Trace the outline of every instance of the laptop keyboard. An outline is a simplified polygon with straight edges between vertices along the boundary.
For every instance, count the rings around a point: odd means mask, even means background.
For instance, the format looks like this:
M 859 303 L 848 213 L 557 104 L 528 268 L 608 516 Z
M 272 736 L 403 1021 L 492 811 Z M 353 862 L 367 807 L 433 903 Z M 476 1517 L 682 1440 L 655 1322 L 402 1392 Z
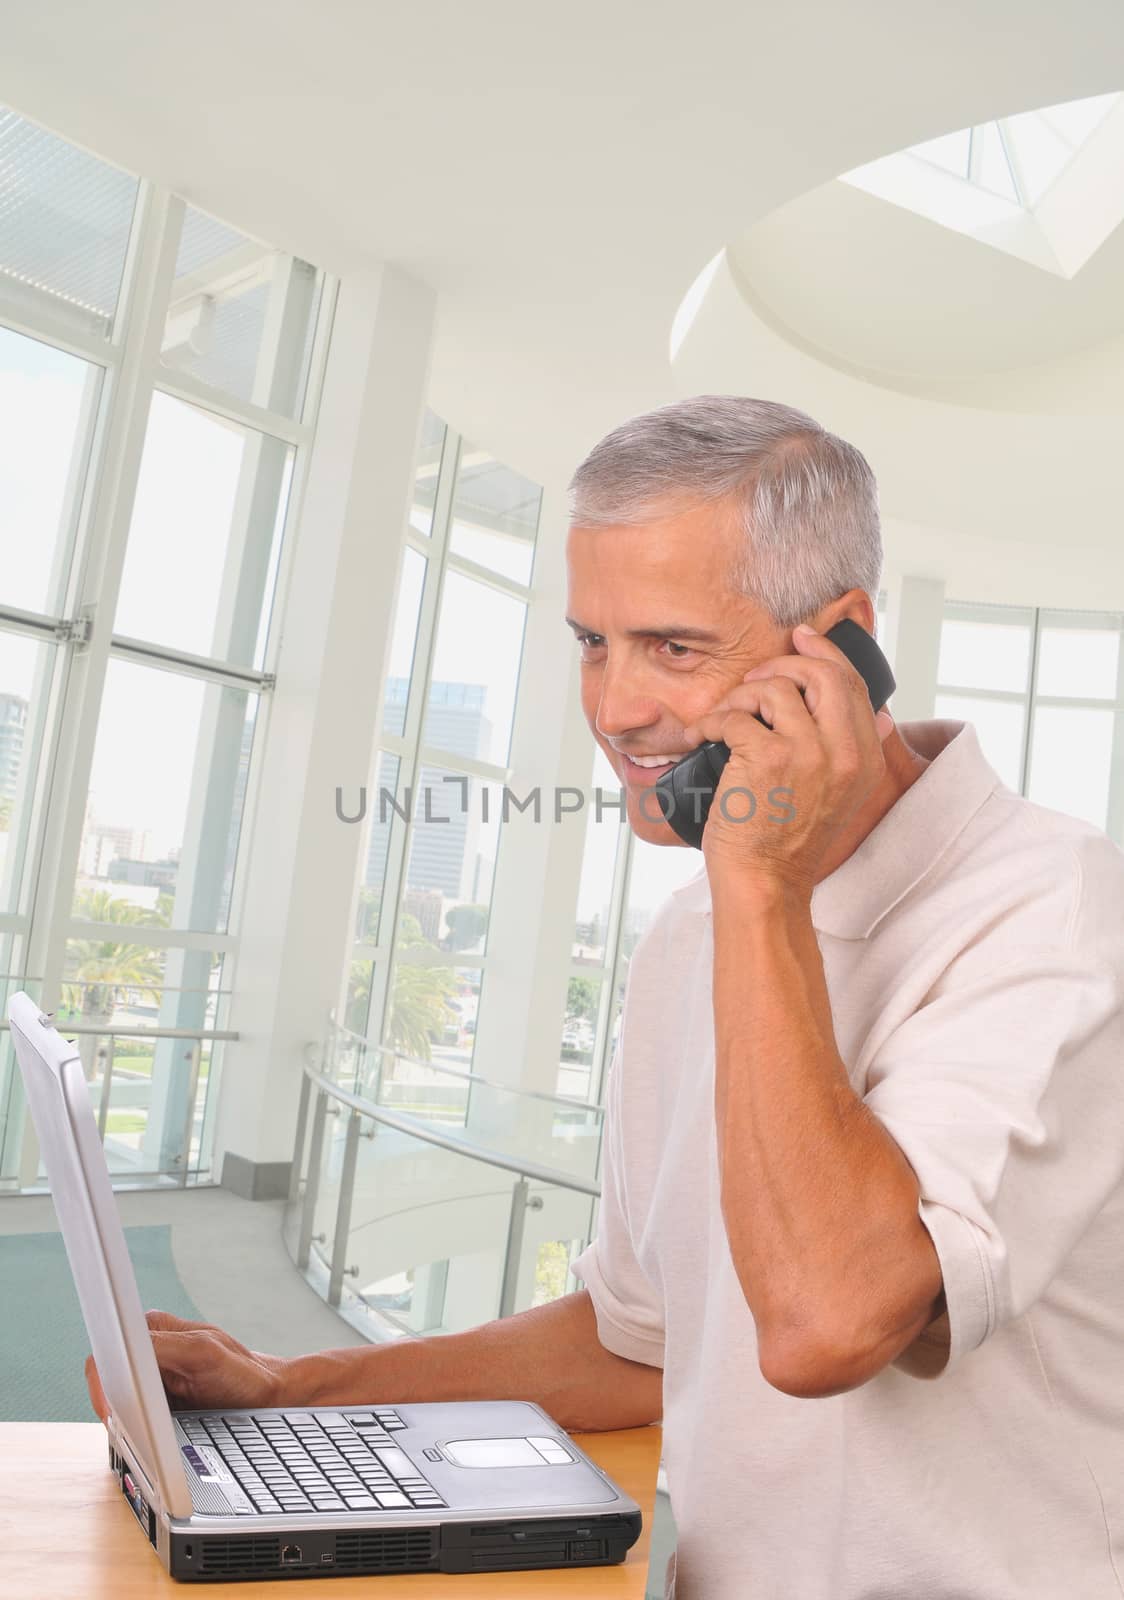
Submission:
M 377 1407 L 344 1414 L 284 1413 L 197 1416 L 177 1419 L 189 1441 L 189 1452 L 197 1469 L 207 1475 L 210 1465 L 199 1453 L 200 1446 L 218 1453 L 250 1504 L 239 1505 L 236 1493 L 229 1496 L 237 1512 L 293 1513 L 396 1510 L 440 1507 L 446 1504 L 394 1441 L 394 1434 L 406 1425 L 391 1408 Z

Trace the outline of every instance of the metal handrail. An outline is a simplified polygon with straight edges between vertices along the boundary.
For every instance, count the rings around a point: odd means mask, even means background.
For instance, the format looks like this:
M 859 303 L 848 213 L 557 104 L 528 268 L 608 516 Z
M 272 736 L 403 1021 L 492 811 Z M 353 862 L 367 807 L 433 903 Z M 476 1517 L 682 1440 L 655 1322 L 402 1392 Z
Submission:
M 435 1126 L 405 1114 L 393 1112 L 345 1089 L 306 1065 L 304 1073 L 313 1085 L 349 1107 L 357 1114 L 461 1155 L 552 1186 L 566 1187 L 596 1198 L 601 1194 L 599 1185 L 533 1162 L 518 1159 L 476 1143 L 439 1130 Z
M 241 1035 L 235 1030 L 136 1027 L 63 1022 L 60 1032 L 65 1039 L 79 1034 L 108 1040 L 104 1054 L 99 1050 L 103 1065 L 96 1119 L 99 1139 L 105 1145 L 113 1081 L 115 1070 L 128 1073 L 128 1069 L 117 1064 L 115 1048 L 116 1040 L 123 1038 L 154 1040 L 185 1040 L 191 1043 L 185 1111 L 185 1124 L 181 1137 L 181 1151 L 174 1159 L 180 1171 L 162 1170 L 156 1175 L 177 1177 L 181 1186 L 186 1186 L 190 1159 L 203 1045 L 204 1041 L 237 1041 Z M 0 1024 L 0 1028 L 9 1029 L 6 1018 Z
M 290 1203 L 298 1199 L 311 1091 L 316 1093 L 296 1255 L 296 1267 L 307 1274 L 310 1265 L 315 1210 L 320 1184 L 320 1167 L 329 1098 L 349 1108 L 329 1273 L 327 1304 L 340 1308 L 344 1276 L 353 1270 L 345 1266 L 361 1123 L 365 1118 L 461 1156 L 515 1174 L 498 1314 L 502 1317 L 513 1313 L 527 1208 L 542 1206 L 542 1197 L 530 1195 L 529 1180 L 599 1199 L 599 1184 L 489 1148 L 399 1112 L 394 1112 L 344 1088 L 305 1062 L 303 1072 L 290 1185 Z
M 225 1030 L 190 1029 L 150 1027 L 101 1026 L 64 1022 L 59 1030 L 65 1037 L 72 1034 L 111 1035 L 118 1037 L 206 1039 L 225 1041 L 237 1041 L 240 1036 L 237 1031 Z M 7 1030 L 10 1024 L 6 1021 L 0 1022 L 0 1029 Z
M 528 1099 L 536 1099 L 577 1109 L 595 1112 L 603 1116 L 604 1108 L 595 1103 L 582 1101 L 541 1091 L 517 1088 L 509 1084 L 500 1083 L 467 1069 L 451 1067 L 442 1063 L 429 1062 L 408 1056 L 390 1046 L 378 1044 L 339 1022 L 333 1010 L 328 1015 L 331 1026 L 362 1045 L 365 1050 L 391 1056 L 410 1065 L 455 1076 Z

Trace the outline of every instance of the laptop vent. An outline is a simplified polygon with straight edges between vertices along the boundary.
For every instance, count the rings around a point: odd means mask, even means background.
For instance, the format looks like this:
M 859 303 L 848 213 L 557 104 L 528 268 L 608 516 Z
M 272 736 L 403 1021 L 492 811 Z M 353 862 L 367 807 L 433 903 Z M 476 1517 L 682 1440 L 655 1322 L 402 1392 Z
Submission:
M 431 1570 L 436 1553 L 436 1532 L 431 1529 L 388 1529 L 358 1533 L 337 1533 L 335 1539 L 335 1567 L 337 1571 L 348 1569 L 376 1570 L 380 1567 L 402 1570 Z
M 202 1573 L 214 1575 L 223 1575 L 260 1572 L 279 1568 L 281 1551 L 279 1538 L 266 1536 L 245 1536 L 224 1540 L 208 1538 L 200 1541 Z

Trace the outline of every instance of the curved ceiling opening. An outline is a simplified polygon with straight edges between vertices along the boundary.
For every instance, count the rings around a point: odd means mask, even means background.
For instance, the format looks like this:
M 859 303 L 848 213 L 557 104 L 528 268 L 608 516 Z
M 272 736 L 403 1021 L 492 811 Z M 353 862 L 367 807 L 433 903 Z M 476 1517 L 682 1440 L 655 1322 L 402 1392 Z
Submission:
M 750 313 L 786 343 L 817 360 L 865 381 L 900 391 L 1006 410 L 1087 409 L 1104 413 L 1124 410 L 1124 216 L 1124 93 L 1112 92 L 994 119 L 889 154 L 806 192 L 750 225 L 705 266 L 680 303 L 670 336 L 671 360 L 690 343 L 720 259 Z M 709 326 L 705 338 L 721 337 L 721 330 Z
M 1112 93 L 1001 118 L 917 144 L 841 175 L 842 181 L 1048 271 L 1072 279 L 1124 217 L 1124 94 Z

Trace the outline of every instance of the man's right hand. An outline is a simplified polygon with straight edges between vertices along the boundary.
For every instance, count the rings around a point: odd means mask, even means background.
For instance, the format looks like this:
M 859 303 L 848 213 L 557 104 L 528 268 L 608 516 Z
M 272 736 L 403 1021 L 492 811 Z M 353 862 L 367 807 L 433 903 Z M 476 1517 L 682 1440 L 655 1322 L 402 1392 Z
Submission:
M 281 1405 L 283 1374 L 288 1364 L 284 1358 L 253 1352 L 213 1324 L 183 1319 L 161 1311 L 148 1311 L 146 1317 L 166 1394 L 174 1410 L 268 1407 Z M 107 1421 L 108 1406 L 92 1355 L 85 1362 L 85 1374 L 93 1408 L 103 1422 Z

